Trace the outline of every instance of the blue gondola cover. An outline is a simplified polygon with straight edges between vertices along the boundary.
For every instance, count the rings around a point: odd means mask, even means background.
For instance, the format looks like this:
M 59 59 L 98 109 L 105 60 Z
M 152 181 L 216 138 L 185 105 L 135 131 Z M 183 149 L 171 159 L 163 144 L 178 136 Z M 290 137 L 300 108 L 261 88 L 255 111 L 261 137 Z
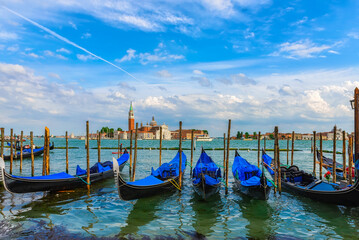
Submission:
M 159 168 L 155 170 L 152 167 L 151 171 L 151 175 L 155 177 L 159 177 L 164 179 L 170 177 L 179 175 L 179 151 L 176 156 L 168 163 L 163 163 Z M 182 151 L 182 173 L 184 172 L 186 165 L 186 160 L 187 160 L 186 156 Z
M 192 179 L 193 177 L 193 184 L 198 184 L 201 180 L 201 173 L 205 173 L 205 180 L 206 184 L 212 186 L 218 184 L 220 181 L 221 175 L 221 171 L 220 169 L 206 153 L 205 151 L 202 151 L 201 155 L 194 169 L 193 170 Z
M 267 169 L 271 175 L 274 175 L 274 171 L 269 167 L 268 166 L 271 166 L 272 159 L 269 155 L 265 154 L 263 154 L 262 157 L 263 161 L 265 162 L 267 166 L 266 166 Z

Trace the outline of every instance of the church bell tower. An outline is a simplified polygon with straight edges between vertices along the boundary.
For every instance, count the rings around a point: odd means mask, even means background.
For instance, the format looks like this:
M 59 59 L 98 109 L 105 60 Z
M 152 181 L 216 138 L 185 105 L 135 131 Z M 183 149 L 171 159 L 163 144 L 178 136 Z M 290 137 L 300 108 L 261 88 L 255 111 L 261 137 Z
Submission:
M 131 101 L 129 112 L 128 121 L 128 131 L 134 130 L 134 115 L 132 103 Z

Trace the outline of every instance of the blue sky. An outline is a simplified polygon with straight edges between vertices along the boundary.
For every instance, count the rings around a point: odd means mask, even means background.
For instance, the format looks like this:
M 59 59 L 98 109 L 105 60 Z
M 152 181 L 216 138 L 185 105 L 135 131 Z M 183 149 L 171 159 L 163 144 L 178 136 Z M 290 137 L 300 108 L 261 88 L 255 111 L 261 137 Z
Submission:
M 172 130 L 177 128 L 179 119 L 183 121 L 184 128 L 207 128 L 212 136 L 221 136 L 226 130 L 228 118 L 232 119 L 233 131 L 272 131 L 276 124 L 281 132 L 296 131 L 300 132 L 327 131 L 335 124 L 352 132 L 353 113 L 349 105 L 355 87 L 359 85 L 358 57 L 359 53 L 358 1 L 298 1 L 239 0 L 165 1 L 84 1 L 66 0 L 46 2 L 42 1 L 0 1 L 0 77 L 1 93 L 0 98 L 1 126 L 38 133 L 47 125 L 54 134 L 62 134 L 67 130 L 76 134 L 84 134 L 86 120 L 90 120 L 90 127 L 93 132 L 102 126 L 127 128 L 127 115 L 129 104 L 133 100 L 136 121 L 146 123 L 154 115 L 158 123 L 167 123 Z

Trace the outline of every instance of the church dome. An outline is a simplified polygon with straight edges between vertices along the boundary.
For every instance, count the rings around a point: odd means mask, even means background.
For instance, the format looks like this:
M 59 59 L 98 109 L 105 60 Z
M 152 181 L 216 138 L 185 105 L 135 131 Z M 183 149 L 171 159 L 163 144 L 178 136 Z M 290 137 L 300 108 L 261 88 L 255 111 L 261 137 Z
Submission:
M 153 115 L 152 120 L 150 123 L 151 126 L 154 127 L 152 126 L 157 126 L 157 122 L 155 120 Z

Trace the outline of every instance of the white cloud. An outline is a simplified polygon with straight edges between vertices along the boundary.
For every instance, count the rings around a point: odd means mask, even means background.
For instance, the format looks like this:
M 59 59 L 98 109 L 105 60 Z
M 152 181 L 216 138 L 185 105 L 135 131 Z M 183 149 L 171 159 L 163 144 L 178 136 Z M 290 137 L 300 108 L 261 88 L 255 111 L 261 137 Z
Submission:
M 18 35 L 16 33 L 10 32 L 0 31 L 0 40 L 8 41 L 12 40 L 16 40 L 18 39 Z
M 359 33 L 357 32 L 351 32 L 347 34 L 347 36 L 352 38 L 355 39 L 359 39 Z
M 54 73 L 49 73 L 49 75 L 48 73 L 49 77 L 55 78 L 61 80 L 61 78 L 58 74 Z
M 56 58 L 64 60 L 67 60 L 67 58 L 60 54 L 56 54 L 53 52 L 49 50 L 45 50 L 44 52 L 45 56 L 55 57 Z
M 338 52 L 333 50 L 329 50 L 328 53 L 330 53 L 338 55 L 340 53 Z
M 63 48 L 59 48 L 61 49 L 57 49 L 56 52 L 64 53 L 69 54 L 71 53 L 71 51 L 67 49 Z
M 68 22 L 68 23 L 73 29 L 77 30 L 77 28 L 76 24 L 71 21 Z
M 29 53 L 25 55 L 35 58 L 40 58 L 40 56 L 34 53 Z
M 78 54 L 76 55 L 78 59 L 84 61 L 97 59 L 91 55 L 88 55 Z
M 136 58 L 136 50 L 132 49 L 128 49 L 126 52 L 128 53 L 120 59 L 116 59 L 115 61 L 119 62 L 130 61 L 135 58 Z
M 18 51 L 19 50 L 19 46 L 15 45 L 13 46 L 11 46 L 7 48 L 7 51 L 14 52 Z
M 162 71 L 158 71 L 157 74 L 159 77 L 166 78 L 171 78 L 172 76 L 173 75 L 166 70 L 160 70 Z
M 271 54 L 271 56 L 283 56 L 287 58 L 296 59 L 307 58 L 311 58 L 321 56 L 320 54 L 327 50 L 331 48 L 331 46 L 323 44 L 324 45 L 318 45 L 314 43 L 307 39 L 303 40 L 302 40 L 290 43 L 291 42 L 286 42 L 279 45 L 279 50 Z
M 198 70 L 194 69 L 196 70 L 193 70 L 193 74 L 198 75 L 204 75 L 204 73 L 202 71 Z
M 91 33 L 84 33 L 81 37 L 82 39 L 86 39 L 91 38 L 92 34 L 91 36 Z
M 203 87 L 211 87 L 212 85 L 211 81 L 208 78 L 204 77 L 192 77 L 191 79 L 196 81 Z
M 136 88 L 130 85 L 129 83 L 125 82 L 121 82 L 117 85 L 119 85 L 121 89 L 132 90 L 132 91 L 136 91 Z
M 233 83 L 243 85 L 253 85 L 257 84 L 257 82 L 251 78 L 247 77 L 245 74 L 241 73 L 237 74 L 231 75 L 231 80 L 232 78 Z

